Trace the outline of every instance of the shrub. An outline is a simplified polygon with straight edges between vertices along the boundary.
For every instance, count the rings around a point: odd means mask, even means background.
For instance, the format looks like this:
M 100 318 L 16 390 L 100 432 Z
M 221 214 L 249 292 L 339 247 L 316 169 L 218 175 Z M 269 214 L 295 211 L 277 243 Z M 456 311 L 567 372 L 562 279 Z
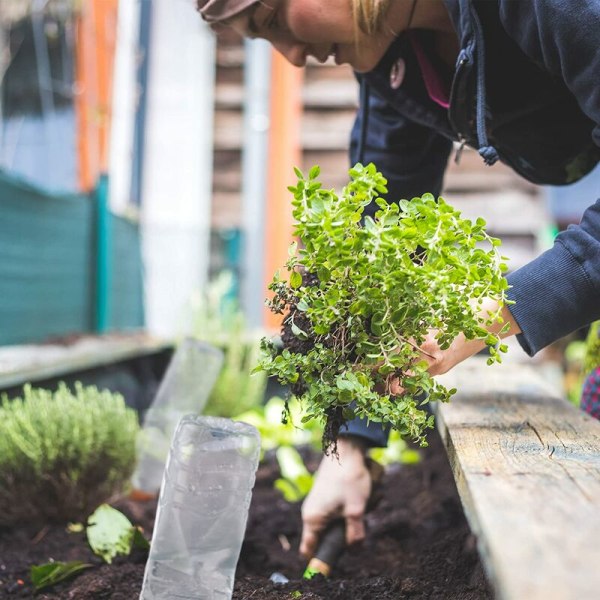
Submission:
M 12 525 L 25 522 L 63 522 L 84 518 L 98 505 L 124 488 L 132 473 L 135 461 L 135 441 L 138 425 L 136 413 L 127 407 L 120 395 L 76 384 L 74 393 L 62 383 L 56 392 L 24 386 L 23 397 L 10 400 L 3 394 L 0 405 L 0 525 Z
M 230 298 L 228 294 L 232 287 L 232 274 L 224 271 L 210 286 L 204 298 L 197 300 L 194 309 L 194 336 L 222 350 L 224 354 L 224 362 L 204 410 L 204 414 L 232 418 L 263 403 L 267 375 L 263 373 L 251 373 L 259 359 L 261 334 L 248 329 L 243 315 L 236 300 Z

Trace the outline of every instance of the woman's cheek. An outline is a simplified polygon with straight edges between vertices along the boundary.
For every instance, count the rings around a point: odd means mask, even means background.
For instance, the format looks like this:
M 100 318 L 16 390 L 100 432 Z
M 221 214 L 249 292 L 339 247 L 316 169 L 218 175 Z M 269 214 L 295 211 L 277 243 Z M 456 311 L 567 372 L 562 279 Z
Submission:
M 342 32 L 348 28 L 344 26 L 343 19 L 336 12 L 329 2 L 323 2 L 319 0 L 294 0 L 287 7 L 287 24 L 293 35 L 300 40 L 311 43 L 334 43 L 344 41 L 340 37 Z M 350 20 L 350 32 L 352 27 L 352 21 Z

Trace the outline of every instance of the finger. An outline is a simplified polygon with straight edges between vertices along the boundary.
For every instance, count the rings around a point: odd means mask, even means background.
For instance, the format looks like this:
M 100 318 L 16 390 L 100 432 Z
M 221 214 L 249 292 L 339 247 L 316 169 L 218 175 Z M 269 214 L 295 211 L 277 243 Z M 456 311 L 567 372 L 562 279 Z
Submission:
M 404 389 L 400 384 L 399 378 L 395 378 L 391 381 L 389 389 L 391 394 L 395 396 L 399 396 L 403 394 L 404 393 Z
M 318 548 L 319 535 L 322 529 L 320 528 L 305 522 L 303 527 L 299 551 L 301 555 L 308 559 L 313 557 Z
M 363 516 L 359 516 L 351 515 L 353 516 L 345 515 L 346 527 L 346 543 L 350 545 L 365 539 L 365 528 Z
M 366 497 L 355 497 L 347 503 L 344 513 L 344 517 L 346 522 L 346 538 L 347 544 L 353 544 L 365 538 L 365 533 L 364 516 L 366 505 Z

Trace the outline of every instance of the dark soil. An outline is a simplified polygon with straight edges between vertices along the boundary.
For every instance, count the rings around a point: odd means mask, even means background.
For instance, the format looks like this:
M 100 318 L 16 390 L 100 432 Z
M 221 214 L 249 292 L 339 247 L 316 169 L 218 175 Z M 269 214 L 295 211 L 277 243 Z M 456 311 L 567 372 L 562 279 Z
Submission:
M 362 545 L 346 552 L 329 580 L 321 577 L 308 581 L 301 578 L 306 563 L 297 555 L 301 527 L 300 506 L 287 504 L 271 486 L 277 474 L 271 462 L 260 467 L 249 516 L 247 531 L 238 566 L 233 599 L 238 600 L 314 599 L 331 600 L 380 600 L 409 598 L 413 600 L 483 600 L 492 598 L 479 561 L 474 540 L 465 521 L 444 451 L 436 433 L 430 433 L 430 447 L 422 452 L 423 460 L 416 466 L 396 467 L 389 469 L 382 481 L 382 498 L 368 517 L 368 537 Z M 139 598 L 146 556 L 142 553 L 115 560 L 112 565 L 103 564 L 88 548 L 83 533 L 69 534 L 64 527 L 52 526 L 38 532 L 24 528 L 13 531 L 0 531 L 0 598 L 36 598 L 40 600 L 60 600 L 97 599 L 132 600 Z M 78 575 L 75 579 L 34 595 L 28 573 L 31 566 L 52 560 L 81 560 L 92 563 L 94 567 Z M 149 538 L 154 517 L 155 502 L 137 502 L 124 500 L 112 504 L 124 511 L 134 523 L 142 525 Z M 291 579 L 287 585 L 274 585 L 268 578 L 276 570 Z

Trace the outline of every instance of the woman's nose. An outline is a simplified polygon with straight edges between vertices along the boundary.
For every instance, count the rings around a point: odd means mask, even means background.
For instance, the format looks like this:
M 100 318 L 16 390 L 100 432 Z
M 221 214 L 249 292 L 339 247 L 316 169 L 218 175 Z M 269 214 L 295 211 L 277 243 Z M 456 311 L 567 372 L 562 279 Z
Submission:
M 281 54 L 293 65 L 297 67 L 304 67 L 306 63 L 307 53 L 306 45 L 298 42 L 291 42 L 273 41 L 272 44 L 275 49 Z

